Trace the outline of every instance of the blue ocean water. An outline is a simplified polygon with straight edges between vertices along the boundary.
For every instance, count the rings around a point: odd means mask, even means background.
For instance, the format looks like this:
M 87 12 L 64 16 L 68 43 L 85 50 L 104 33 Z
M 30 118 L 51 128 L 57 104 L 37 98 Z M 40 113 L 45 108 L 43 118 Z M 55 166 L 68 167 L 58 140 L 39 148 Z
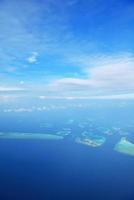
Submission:
M 118 142 L 121 136 L 119 135 L 117 130 L 117 133 L 106 137 L 107 140 L 105 144 L 99 147 L 95 148 L 84 145 L 77 144 L 73 141 L 73 137 L 68 138 L 61 141 L 39 140 L 0 140 L 0 200 L 60 200 L 134 200 L 134 157 L 119 153 L 113 150 L 114 145 Z M 133 131 L 133 126 L 129 126 L 133 124 L 133 114 L 132 109 L 127 108 L 110 110 L 102 109 L 98 110 L 86 109 L 77 109 L 42 112 L 30 113 L 1 113 L 0 118 L 0 131 L 8 132 L 12 131 L 29 132 L 54 133 L 66 127 L 71 127 L 72 131 L 72 135 L 76 135 L 85 130 L 90 131 L 94 131 L 97 135 L 99 131 L 98 127 L 107 128 L 105 127 L 118 126 L 120 128 L 128 129 L 129 133 Z M 85 123 L 85 128 L 80 128 L 79 123 L 85 122 L 87 117 L 89 121 L 88 125 L 92 125 L 91 130 Z M 70 124 L 66 123 L 70 120 L 74 119 L 74 123 Z M 133 134 L 129 134 L 128 138 L 133 140 Z M 45 128 L 41 125 L 45 123 Z M 105 135 L 102 131 L 101 134 Z
M 134 199 L 134 175 L 133 171 L 134 167 L 134 162 L 133 158 L 116 153 L 111 150 L 107 147 L 98 149 L 94 149 L 79 145 L 76 144 L 58 141 L 2 141 L 0 149 L 0 158 L 1 162 L 0 167 L 0 199 L 4 200 L 9 199 L 43 199 L 41 200 L 48 199 L 81 199 L 93 199 L 97 200 L 104 199 L 115 200 L 113 199 L 128 200 Z

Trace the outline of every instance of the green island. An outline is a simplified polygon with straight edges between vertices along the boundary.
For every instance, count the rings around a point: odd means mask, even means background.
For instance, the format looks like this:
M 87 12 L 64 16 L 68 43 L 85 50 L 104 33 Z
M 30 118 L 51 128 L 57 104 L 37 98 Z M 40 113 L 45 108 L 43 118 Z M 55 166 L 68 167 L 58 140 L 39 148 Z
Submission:
M 35 133 L 26 133 L 12 132 L 6 133 L 4 132 L 0 132 L 0 139 L 29 139 L 34 140 L 32 139 L 41 140 L 60 140 L 65 138 L 62 136 L 51 134 Z
M 114 150 L 116 150 L 118 152 L 133 156 L 134 156 L 134 144 L 130 142 L 125 138 L 127 137 L 122 137 L 120 141 L 116 144 Z
M 82 144 L 94 147 L 98 147 L 102 145 L 105 141 L 106 140 L 105 137 L 101 136 L 94 136 L 96 137 L 91 136 L 93 137 L 89 136 L 91 137 L 87 137 L 81 138 L 82 137 L 77 137 L 75 140 L 76 143 Z

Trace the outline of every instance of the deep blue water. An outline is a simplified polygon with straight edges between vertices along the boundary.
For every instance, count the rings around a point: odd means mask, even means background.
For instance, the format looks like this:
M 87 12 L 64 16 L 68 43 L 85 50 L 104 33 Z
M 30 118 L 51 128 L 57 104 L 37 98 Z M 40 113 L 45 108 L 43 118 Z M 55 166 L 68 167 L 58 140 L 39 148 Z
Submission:
M 78 144 L 75 143 L 72 138 L 61 141 L 56 141 L 10 140 L 0 140 L 0 200 L 134 200 L 134 157 L 119 153 L 113 150 L 115 144 L 120 140 L 121 136 L 117 131 L 111 136 L 106 136 L 106 143 L 100 147 L 94 148 Z M 117 127 L 129 132 L 128 138 L 134 143 L 134 128 L 133 124 L 134 115 L 133 111 L 134 105 L 131 101 L 130 106 L 124 107 L 119 107 L 120 103 L 110 107 L 103 103 L 107 107 L 102 106 L 88 109 L 74 109 L 70 108 L 63 110 L 62 109 L 42 112 L 30 113 L 4 113 L 0 113 L 0 131 L 9 132 L 25 132 L 54 133 L 63 129 L 70 127 L 73 135 L 76 136 L 86 130 L 92 133 L 103 134 L 103 128 L 110 129 L 113 131 L 112 127 Z M 88 122 L 83 130 L 78 124 L 82 122 Z M 41 126 L 45 123 L 52 123 L 52 127 L 47 127 Z M 67 123 L 69 119 L 74 119 L 74 124 L 69 124 Z
M 16 200 L 32 199 L 51 200 L 73 200 L 77 199 L 84 200 L 101 200 L 99 199 L 108 200 L 134 200 L 134 158 L 116 152 L 111 149 L 110 146 L 106 146 L 95 149 L 65 141 L 11 141 L 3 140 L 0 144 L 0 199 L 3 200 L 11 199 Z

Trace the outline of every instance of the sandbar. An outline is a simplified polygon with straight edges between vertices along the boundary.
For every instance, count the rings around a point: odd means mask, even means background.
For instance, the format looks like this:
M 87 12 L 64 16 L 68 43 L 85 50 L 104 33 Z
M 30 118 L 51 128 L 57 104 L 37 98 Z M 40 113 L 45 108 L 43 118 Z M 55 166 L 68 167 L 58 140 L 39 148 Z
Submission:
M 62 136 L 51 134 L 35 133 L 28 133 L 12 132 L 4 133 L 6 132 L 0 132 L 0 139 L 32 139 L 30 140 L 35 139 L 39 140 L 37 139 L 44 140 L 60 140 L 64 138 L 63 136 Z
M 120 141 L 116 144 L 114 150 L 118 151 L 118 152 L 133 156 L 134 156 L 134 144 L 127 140 L 126 137 L 122 137 Z

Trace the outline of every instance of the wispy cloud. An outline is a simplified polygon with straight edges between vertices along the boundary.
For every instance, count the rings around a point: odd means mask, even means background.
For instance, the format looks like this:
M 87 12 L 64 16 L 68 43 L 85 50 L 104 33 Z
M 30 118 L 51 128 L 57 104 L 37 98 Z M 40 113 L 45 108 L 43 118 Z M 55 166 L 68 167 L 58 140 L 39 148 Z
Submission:
M 115 95 L 122 95 L 134 93 L 134 55 L 127 53 L 119 53 L 122 42 L 118 43 L 119 37 L 116 33 L 115 41 L 110 32 L 107 33 L 110 24 L 117 30 L 117 25 L 120 24 L 120 36 L 122 29 L 126 34 L 127 29 L 121 28 L 124 20 L 128 21 L 133 19 L 133 11 L 130 5 L 122 7 L 124 8 L 119 10 L 115 0 L 103 3 L 101 0 L 88 2 L 84 1 L 71 0 L 67 1 L 39 1 L 34 0 L 30 1 L 6 0 L 0 2 L 0 45 L 0 78 L 4 73 L 1 83 L 6 86 L 0 86 L 0 93 L 8 92 L 13 93 L 21 91 L 32 91 L 26 95 L 36 94 L 35 96 L 53 97 L 70 99 L 77 98 L 90 98 L 99 95 L 100 97 L 109 95 L 111 98 Z M 107 21 L 104 12 L 108 8 L 114 10 Z M 115 50 L 114 54 L 106 49 L 112 49 L 110 41 L 112 41 Z M 125 48 L 125 52 L 131 52 L 131 48 Z M 125 45 L 130 43 L 122 37 Z M 123 17 L 126 11 L 128 17 Z M 77 73 L 77 77 L 72 75 Z M 119 3 L 119 6 L 124 5 Z
M 74 78 L 68 77 L 55 80 L 51 83 L 50 82 L 49 86 L 51 89 L 59 91 L 63 94 L 67 93 L 73 93 L 77 95 L 77 93 L 87 96 L 90 95 L 100 94 L 101 95 L 127 93 L 133 93 L 134 91 L 134 60 L 133 56 L 120 55 L 118 56 L 108 57 L 104 56 L 98 57 L 97 62 L 96 60 L 92 61 L 94 67 L 84 68 L 83 69 L 85 72 L 85 78 Z
M 33 52 L 31 56 L 27 58 L 27 61 L 32 64 L 32 63 L 36 63 L 37 61 L 38 53 L 37 52 Z
M 123 100 L 127 99 L 125 100 L 131 99 L 129 100 L 134 99 L 134 93 L 130 94 L 124 94 L 108 95 L 96 95 L 92 96 L 94 95 L 88 96 L 40 96 L 38 97 L 42 100 L 48 100 L 46 99 L 51 100 L 58 100 L 56 99 L 61 100 L 71 100 L 69 101 L 74 100 L 99 100 L 103 99 L 101 100 L 106 99 L 118 99 L 120 100 L 125 99 Z
M 98 56 L 98 59 L 93 60 L 88 64 L 92 64 L 93 67 L 90 66 L 89 68 L 86 66 L 82 68 L 83 73 L 83 77 L 79 78 L 69 77 L 53 78 L 46 83 L 41 83 L 28 85 L 26 84 L 20 84 L 24 87 L 0 87 L 0 92 L 4 91 L 11 92 L 27 90 L 32 91 L 28 94 L 34 93 L 36 97 L 36 94 L 40 94 L 40 98 L 54 98 L 52 97 L 59 98 L 64 98 L 68 99 L 79 98 L 90 98 L 100 96 L 101 99 L 103 95 L 106 99 L 109 94 L 109 97 L 114 98 L 116 94 L 117 97 L 125 98 L 125 96 L 132 98 L 134 91 L 134 59 L 133 55 L 123 54 L 124 55 L 108 56 Z M 123 95 L 119 97 L 118 95 Z
M 16 87 L 4 86 L 6 87 L 2 86 L 4 87 L 0 86 L 0 92 L 13 92 L 20 91 L 24 91 L 25 89 L 20 87 Z
M 0 49 L 0 62 L 2 69 L 6 71 L 10 68 L 16 67 L 19 71 L 23 70 L 24 65 L 27 65 L 26 60 L 30 63 L 35 63 L 37 60 L 38 53 L 50 55 L 61 54 L 63 49 L 61 43 L 65 43 L 71 37 L 71 33 L 68 28 L 68 24 L 66 16 L 65 8 L 67 5 L 62 4 L 62 9 L 60 9 L 60 5 L 54 1 L 48 1 L 40 3 L 34 0 L 30 1 L 21 1 L 14 0 L 10 1 L 4 1 L 0 2 L 1 11 L 0 14 L 0 30 L 1 28 L 0 37 L 1 46 Z M 32 52 L 33 52 L 31 56 L 27 57 Z

